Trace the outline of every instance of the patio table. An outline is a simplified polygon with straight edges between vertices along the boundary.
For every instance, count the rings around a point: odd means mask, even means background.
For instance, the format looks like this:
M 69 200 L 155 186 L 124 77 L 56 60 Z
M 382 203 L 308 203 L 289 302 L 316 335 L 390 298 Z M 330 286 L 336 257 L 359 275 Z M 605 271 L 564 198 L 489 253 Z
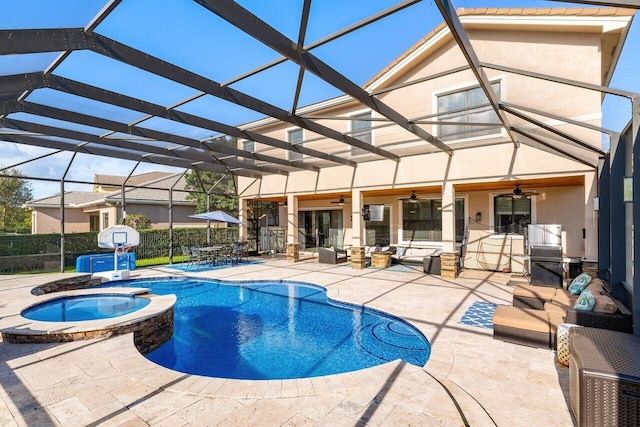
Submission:
M 221 251 L 226 246 L 209 246 L 207 247 L 200 247 L 199 249 L 201 252 L 206 254 L 208 261 L 213 261 L 214 265 L 219 257 Z

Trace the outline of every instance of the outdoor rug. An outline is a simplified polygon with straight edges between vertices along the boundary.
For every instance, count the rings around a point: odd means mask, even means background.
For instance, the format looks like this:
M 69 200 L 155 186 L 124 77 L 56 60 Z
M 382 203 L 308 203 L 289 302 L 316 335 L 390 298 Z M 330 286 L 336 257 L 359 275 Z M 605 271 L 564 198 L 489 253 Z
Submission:
M 475 301 L 465 312 L 458 322 L 458 323 L 466 325 L 492 329 L 493 325 L 492 320 L 497 304 L 484 301 Z
M 218 270 L 231 268 L 241 266 L 256 264 L 262 264 L 262 261 L 243 261 L 238 264 L 223 264 L 219 265 L 201 264 L 191 264 L 183 263 L 179 264 L 165 265 L 166 269 L 167 268 L 178 270 L 185 272 L 201 272 Z

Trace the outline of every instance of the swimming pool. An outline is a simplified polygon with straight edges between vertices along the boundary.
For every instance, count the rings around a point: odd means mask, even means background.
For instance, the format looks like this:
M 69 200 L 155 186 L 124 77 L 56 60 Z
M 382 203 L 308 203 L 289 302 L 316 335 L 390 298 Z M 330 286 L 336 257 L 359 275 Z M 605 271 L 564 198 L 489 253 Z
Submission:
M 302 378 L 347 372 L 379 365 L 399 358 L 422 367 L 429 358 L 430 345 L 427 339 L 413 326 L 401 319 L 375 310 L 337 302 L 328 299 L 324 288 L 299 282 L 271 281 L 231 282 L 190 278 L 166 278 L 162 279 L 142 279 L 112 282 L 107 286 L 129 286 L 150 288 L 153 294 L 176 294 L 173 336 L 169 341 L 144 357 L 158 364 L 185 373 L 225 378 L 262 380 Z
M 143 298 L 132 295 L 110 294 L 98 294 L 94 295 L 88 295 L 70 296 L 58 298 L 37 304 L 27 308 L 21 312 L 22 317 L 32 320 L 55 322 L 65 322 L 104 319 L 120 316 L 130 313 L 148 305 L 151 301 L 147 298 Z

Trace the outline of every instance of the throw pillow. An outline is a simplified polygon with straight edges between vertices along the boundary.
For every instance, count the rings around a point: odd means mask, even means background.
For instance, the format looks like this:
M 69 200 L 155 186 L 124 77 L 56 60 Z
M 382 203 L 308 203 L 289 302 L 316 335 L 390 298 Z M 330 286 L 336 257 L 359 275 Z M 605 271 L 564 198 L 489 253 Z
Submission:
M 404 256 L 406 252 L 406 247 L 398 247 L 396 251 L 396 255 L 399 257 Z
M 569 286 L 568 290 L 570 294 L 575 295 L 579 295 L 587 286 L 591 280 L 591 276 L 585 273 L 582 273 L 576 277 Z
M 595 298 L 589 290 L 585 289 L 580 295 L 574 307 L 575 310 L 586 311 L 593 311 L 596 302 Z

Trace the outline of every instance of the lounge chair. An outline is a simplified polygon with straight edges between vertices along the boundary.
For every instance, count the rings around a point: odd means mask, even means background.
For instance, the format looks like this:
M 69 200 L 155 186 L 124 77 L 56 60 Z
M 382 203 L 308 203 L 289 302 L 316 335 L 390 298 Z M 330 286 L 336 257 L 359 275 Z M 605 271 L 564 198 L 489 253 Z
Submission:
M 318 252 L 319 256 L 318 261 L 319 263 L 336 264 L 348 261 L 347 255 L 347 251 L 344 249 L 339 249 L 334 246 L 329 248 L 318 248 Z

